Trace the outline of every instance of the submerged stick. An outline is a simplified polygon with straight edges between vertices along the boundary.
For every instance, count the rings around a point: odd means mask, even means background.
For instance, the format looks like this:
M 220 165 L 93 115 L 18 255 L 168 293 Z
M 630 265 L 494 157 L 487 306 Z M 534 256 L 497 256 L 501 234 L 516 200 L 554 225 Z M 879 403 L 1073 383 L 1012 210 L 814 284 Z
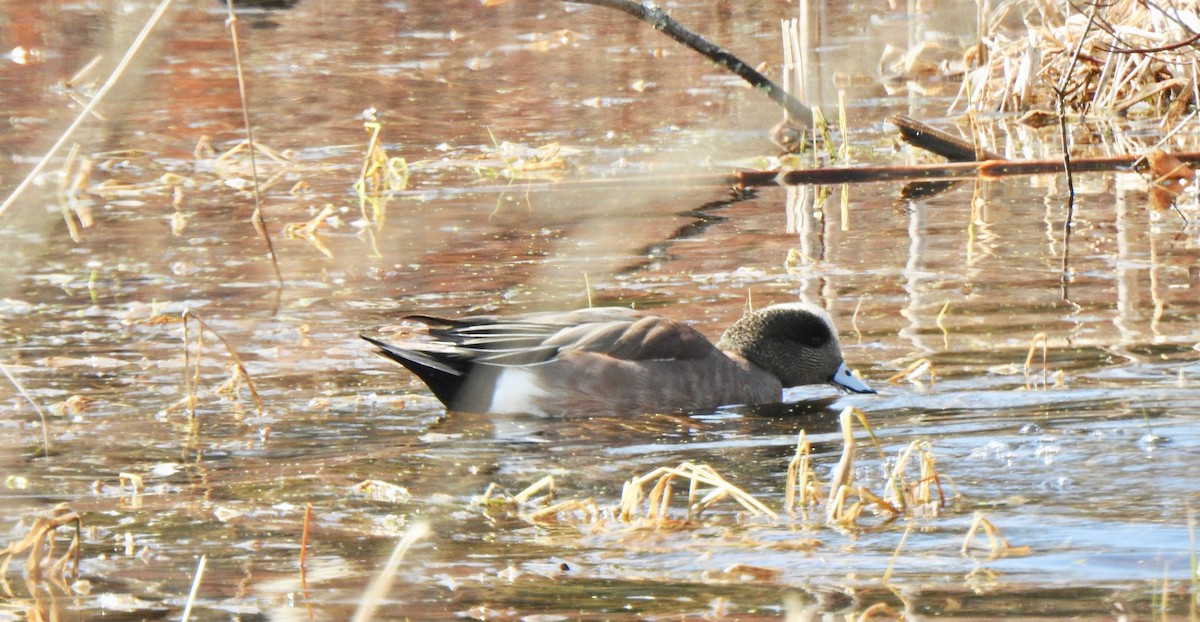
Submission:
M 792 118 L 811 126 L 813 122 L 813 111 L 783 89 L 729 52 L 687 29 L 673 19 L 660 8 L 626 0 L 564 0 L 566 1 L 615 9 L 642 20 L 676 41 L 708 58 L 718 65 L 732 72 L 766 95 L 786 110 Z

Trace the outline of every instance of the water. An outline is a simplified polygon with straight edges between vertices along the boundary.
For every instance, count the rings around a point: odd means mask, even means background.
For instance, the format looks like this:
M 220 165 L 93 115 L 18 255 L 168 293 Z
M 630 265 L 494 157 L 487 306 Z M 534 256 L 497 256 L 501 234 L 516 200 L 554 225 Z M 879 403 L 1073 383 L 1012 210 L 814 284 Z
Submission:
M 1064 193 L 1059 178 L 1016 179 L 962 186 L 930 199 L 901 200 L 895 183 L 835 187 L 815 206 L 794 206 L 794 192 L 772 186 L 737 194 L 711 180 L 774 151 L 765 135 L 779 115 L 771 104 L 641 24 L 598 8 L 515 2 L 500 6 L 305 2 L 289 10 L 248 13 L 238 21 L 257 140 L 289 159 L 258 158 L 261 178 L 276 178 L 263 203 L 286 285 L 280 290 L 252 225 L 245 156 L 192 155 L 203 135 L 220 151 L 241 140 L 241 116 L 222 6 L 177 6 L 97 120 L 75 138 L 95 167 L 76 203 L 96 220 L 72 240 L 50 172 L 0 220 L 7 258 L 0 270 L 3 363 L 47 412 L 48 458 L 38 414 L 6 383 L 0 425 L 4 544 L 21 540 L 38 514 L 64 502 L 83 522 L 80 580 L 24 582 L 18 553 L 5 575 L 3 619 L 179 617 L 201 555 L 206 558 L 192 619 L 347 619 L 404 530 L 426 520 L 433 533 L 410 549 L 377 618 L 674 619 L 863 613 L 880 602 L 909 615 L 947 618 L 1189 616 L 1197 459 L 1197 233 L 1174 213 L 1148 213 L 1145 190 L 1135 176 L 1089 176 L 1080 183 L 1064 284 Z M 358 333 L 383 333 L 408 311 L 451 315 L 579 307 L 594 304 L 635 304 L 693 324 L 714 339 L 745 307 L 807 298 L 831 310 L 847 357 L 881 395 L 844 397 L 823 388 L 789 392 L 790 407 L 568 421 L 446 413 L 410 375 L 370 353 Z M 26 64 L 0 61 L 0 90 L 10 127 L 0 138 L 10 165 L 0 176 L 7 193 L 79 108 L 59 84 L 99 53 L 111 65 L 151 7 L 142 2 L 108 6 L 0 2 L 7 27 L 1 49 L 27 49 Z M 894 519 L 866 511 L 855 529 L 824 527 L 824 504 L 792 518 L 782 513 L 786 470 L 801 429 L 813 444 L 814 471 L 824 484 L 843 450 L 836 415 L 849 404 L 866 412 L 885 459 L 859 431 L 857 483 L 882 495 L 887 465 L 914 440 L 928 441 L 946 497 L 945 506 Z M 890 130 L 880 121 L 897 112 L 938 120 L 955 86 L 931 81 L 926 97 L 886 91 L 872 76 L 882 47 L 928 29 L 963 30 L 963 6 L 917 16 L 829 8 L 822 59 L 846 78 L 855 160 L 890 159 Z M 686 461 L 706 464 L 784 517 L 753 517 L 727 499 L 689 525 L 658 529 L 624 524 L 613 515 L 627 479 Z M 674 16 L 751 61 L 778 58 L 777 23 L 792 7 L 670 6 Z M 367 108 L 380 122 L 386 151 L 407 161 L 410 185 L 365 219 L 353 189 L 369 136 L 362 126 Z M 260 414 L 244 385 L 232 400 L 213 391 L 229 378 L 229 354 L 210 332 L 203 341 L 196 422 L 178 404 L 186 392 L 181 312 L 200 315 L 237 352 L 265 406 Z M 592 499 L 601 516 L 563 513 L 557 526 L 527 519 L 534 508 L 478 501 L 493 482 L 495 499 L 516 493 L 550 474 L 554 501 Z M 965 556 L 962 542 L 979 511 L 1013 547 L 1008 557 L 991 557 L 983 535 Z M 515 161 L 553 142 L 566 165 L 512 176 Z M 285 225 L 308 223 L 326 204 L 334 208 L 312 241 L 283 235 Z M 890 384 L 885 379 L 922 358 L 937 372 Z M 355 491 L 367 479 L 405 488 L 386 499 Z M 313 508 L 303 576 L 298 567 L 307 504 Z M 683 519 L 686 486 L 677 480 L 670 518 Z

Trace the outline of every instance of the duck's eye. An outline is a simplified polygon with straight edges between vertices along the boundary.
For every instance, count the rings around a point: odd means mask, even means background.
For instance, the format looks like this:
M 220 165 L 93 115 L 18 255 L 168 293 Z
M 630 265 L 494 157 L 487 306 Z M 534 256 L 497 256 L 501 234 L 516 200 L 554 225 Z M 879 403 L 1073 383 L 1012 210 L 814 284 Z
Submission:
M 801 335 L 798 341 L 803 345 L 810 348 L 820 348 L 825 346 L 829 342 L 828 333 L 810 333 L 812 332 Z

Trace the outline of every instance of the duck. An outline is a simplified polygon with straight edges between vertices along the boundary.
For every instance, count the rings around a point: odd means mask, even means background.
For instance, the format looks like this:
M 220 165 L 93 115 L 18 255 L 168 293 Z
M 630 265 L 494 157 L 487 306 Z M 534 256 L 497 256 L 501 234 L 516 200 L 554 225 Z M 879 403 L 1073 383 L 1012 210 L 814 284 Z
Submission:
M 563 312 L 537 312 L 509 316 L 479 315 L 450 319 L 414 313 L 403 318 L 424 325 L 424 338 L 392 344 L 361 334 L 383 356 L 403 366 L 420 378 L 448 410 L 488 414 L 523 414 L 556 416 L 709 411 L 725 405 L 779 403 L 785 388 L 806 385 L 831 384 L 850 393 L 876 393 L 851 372 L 844 361 L 833 322 L 824 310 L 810 303 L 779 303 L 748 313 L 731 325 L 715 344 L 687 323 L 624 307 L 599 307 Z

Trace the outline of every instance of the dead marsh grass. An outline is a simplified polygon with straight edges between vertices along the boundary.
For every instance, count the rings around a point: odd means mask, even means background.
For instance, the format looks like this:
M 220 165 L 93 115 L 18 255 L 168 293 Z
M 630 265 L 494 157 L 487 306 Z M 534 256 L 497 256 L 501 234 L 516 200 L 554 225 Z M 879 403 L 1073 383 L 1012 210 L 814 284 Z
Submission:
M 1024 112 L 1036 109 L 1055 109 L 1055 85 L 1063 84 L 1063 102 L 1068 109 L 1080 113 L 1161 117 L 1165 127 L 1179 120 L 1187 107 L 1200 101 L 1196 88 L 1197 54 L 1195 45 L 1200 27 L 1196 2 L 1170 3 L 1127 0 L 1079 5 L 1060 2 L 1018 2 L 1012 0 L 982 5 L 979 17 L 980 41 L 965 52 L 966 70 L 959 96 L 952 109 L 1005 112 Z
M 742 488 L 710 466 L 689 462 L 655 468 L 624 481 L 620 500 L 610 505 L 592 497 L 559 499 L 555 477 L 547 475 L 515 494 L 503 493 L 500 485 L 493 483 L 471 503 L 494 523 L 517 521 L 542 529 L 553 529 L 558 538 L 599 538 L 617 547 L 667 546 L 672 538 L 690 539 L 715 529 L 728 546 L 786 552 L 810 552 L 833 546 L 830 541 L 882 530 L 902 530 L 941 519 L 946 511 L 952 519 L 962 513 L 955 509 L 961 498 L 939 470 L 931 442 L 916 439 L 892 456 L 885 455 L 864 413 L 850 406 L 841 413 L 842 451 L 828 478 L 820 477 L 806 432 L 801 432 L 781 486 L 783 499 L 777 502 Z M 772 581 L 780 576 L 780 569 L 748 565 L 733 566 L 709 579 Z M 990 540 L 1003 542 L 996 527 L 981 517 L 970 529 L 962 554 L 966 555 L 975 532 L 982 528 Z M 874 485 L 857 481 L 855 473 L 881 472 L 883 476 Z M 780 529 L 797 533 L 781 541 L 775 532 Z M 992 545 L 993 551 L 1016 550 L 1005 543 Z M 869 441 L 868 447 L 859 447 L 862 436 Z

